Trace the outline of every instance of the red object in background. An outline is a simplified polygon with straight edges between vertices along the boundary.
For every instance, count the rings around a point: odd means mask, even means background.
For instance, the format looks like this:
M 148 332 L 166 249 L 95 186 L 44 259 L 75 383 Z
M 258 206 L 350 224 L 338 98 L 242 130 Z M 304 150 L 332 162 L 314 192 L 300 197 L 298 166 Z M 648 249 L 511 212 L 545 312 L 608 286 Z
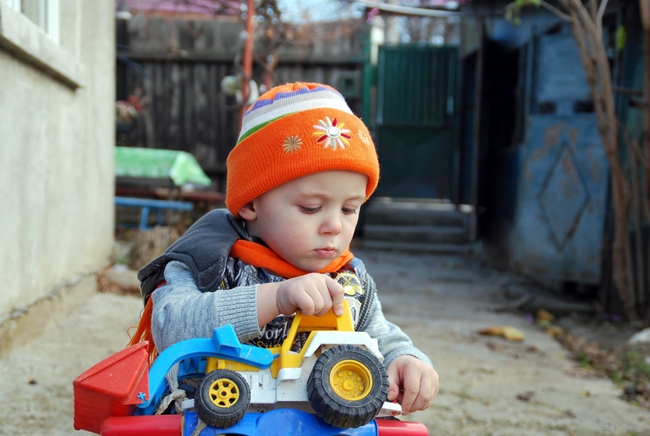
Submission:
M 141 112 L 143 108 L 139 97 L 135 95 L 130 95 L 127 97 L 127 101 L 137 112 Z
M 182 432 L 182 415 L 156 415 L 154 416 L 134 416 L 112 417 L 105 420 L 101 427 L 100 436 L 180 436 Z
M 408 422 L 395 420 L 377 419 L 376 422 L 378 429 L 378 436 L 428 436 L 428 430 L 424 424 L 416 422 Z
M 148 342 L 143 342 L 120 351 L 95 365 L 76 378 L 73 383 L 74 399 L 74 429 L 99 433 L 103 422 L 106 418 L 131 415 L 135 409 L 136 405 L 142 402 L 141 396 L 149 397 L 148 368 Z
M 245 23 L 245 27 L 247 34 L 247 38 L 244 45 L 243 57 L 242 62 L 243 74 L 242 87 L 241 91 L 243 100 L 242 106 L 240 112 L 240 126 L 243 119 L 243 116 L 249 106 L 248 101 L 250 97 L 250 81 L 252 77 L 253 71 L 254 34 L 254 24 L 253 17 L 255 13 L 255 0 L 248 0 L 247 5 L 247 15 Z

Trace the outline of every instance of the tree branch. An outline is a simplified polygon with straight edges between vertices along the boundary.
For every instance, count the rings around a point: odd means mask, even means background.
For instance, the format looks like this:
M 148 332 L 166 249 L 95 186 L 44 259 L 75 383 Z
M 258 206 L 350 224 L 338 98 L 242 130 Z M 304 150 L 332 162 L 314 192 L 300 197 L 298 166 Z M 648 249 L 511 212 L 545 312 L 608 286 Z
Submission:
M 599 35 L 602 35 L 602 20 L 609 0 L 602 0 L 602 1 L 598 10 L 597 19 L 596 23 L 598 27 L 599 31 Z
M 589 0 L 589 4 L 591 17 L 592 21 L 596 22 L 597 16 L 597 11 L 598 7 L 597 6 L 597 1 L 599 0 Z
M 546 9 L 554 14 L 559 18 L 563 20 L 563 21 L 570 22 L 570 15 L 566 14 L 559 9 L 548 3 L 544 1 L 540 1 L 540 6 Z

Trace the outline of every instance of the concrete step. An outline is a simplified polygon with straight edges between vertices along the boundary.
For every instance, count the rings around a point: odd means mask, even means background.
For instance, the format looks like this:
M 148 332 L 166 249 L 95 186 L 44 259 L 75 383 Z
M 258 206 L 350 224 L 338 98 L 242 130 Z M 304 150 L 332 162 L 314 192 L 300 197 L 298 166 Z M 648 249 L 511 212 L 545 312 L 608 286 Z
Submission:
M 441 244 L 429 243 L 409 242 L 387 241 L 380 241 L 364 239 L 361 243 L 361 246 L 365 249 L 371 249 L 388 250 L 412 252 L 424 252 L 446 254 L 468 255 L 471 254 L 472 248 L 472 244 Z
M 421 252 L 431 252 L 455 254 L 470 254 L 472 249 L 471 241 L 474 237 L 475 215 L 473 209 L 469 206 L 457 206 L 444 200 L 379 198 L 372 201 L 364 207 L 363 230 L 363 246 L 369 248 Z
M 366 224 L 364 227 L 364 238 L 368 240 L 377 241 L 391 241 L 413 243 L 436 244 L 464 244 L 469 242 L 469 236 L 466 228 L 457 226 L 452 227 L 448 226 L 442 227 L 429 225 L 425 226 L 417 225 L 384 225 Z
M 364 210 L 364 220 L 366 224 L 375 225 L 421 225 L 444 226 L 468 226 L 471 214 L 458 211 L 454 205 L 418 203 L 413 202 L 377 203 L 369 203 Z

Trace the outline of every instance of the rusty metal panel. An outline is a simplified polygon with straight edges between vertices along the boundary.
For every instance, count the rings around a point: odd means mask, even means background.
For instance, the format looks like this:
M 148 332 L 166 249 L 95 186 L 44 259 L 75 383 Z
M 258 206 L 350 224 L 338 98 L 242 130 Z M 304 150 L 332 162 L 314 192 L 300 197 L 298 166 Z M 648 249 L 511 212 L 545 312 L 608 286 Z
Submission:
M 588 101 L 590 97 L 590 91 L 584 71 L 579 61 L 580 56 L 577 44 L 567 25 L 564 33 L 544 35 L 539 38 L 538 53 L 538 65 L 536 81 L 536 98 L 538 102 L 555 101 Z
M 601 264 L 608 179 L 608 167 L 598 132 L 596 119 L 593 114 L 571 116 L 543 115 L 530 117 L 521 180 L 521 196 L 519 202 L 514 243 L 515 267 L 522 272 L 534 276 L 590 284 L 598 284 L 601 276 Z

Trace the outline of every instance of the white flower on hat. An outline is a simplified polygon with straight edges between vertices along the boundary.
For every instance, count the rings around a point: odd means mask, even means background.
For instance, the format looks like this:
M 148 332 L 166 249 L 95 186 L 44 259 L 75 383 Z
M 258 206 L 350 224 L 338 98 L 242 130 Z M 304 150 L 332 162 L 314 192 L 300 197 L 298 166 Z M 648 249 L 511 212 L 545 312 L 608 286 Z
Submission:
M 370 140 L 368 136 L 364 131 L 360 130 L 358 130 L 358 136 L 363 143 L 368 146 L 371 144 Z
M 325 117 L 327 121 L 318 120 L 319 124 L 312 126 L 319 131 L 313 133 L 314 136 L 319 136 L 316 140 L 318 143 L 325 142 L 324 148 L 331 147 L 334 151 L 339 147 L 345 150 L 345 145 L 349 145 L 348 139 L 351 139 L 350 133 L 350 129 L 344 129 L 344 123 L 339 123 L 335 117 L 332 121 L 329 117 Z
M 302 143 L 302 139 L 299 136 L 295 135 L 291 135 L 293 136 L 288 136 L 285 140 L 283 144 L 283 149 L 285 152 L 290 154 L 296 151 L 301 148 Z

